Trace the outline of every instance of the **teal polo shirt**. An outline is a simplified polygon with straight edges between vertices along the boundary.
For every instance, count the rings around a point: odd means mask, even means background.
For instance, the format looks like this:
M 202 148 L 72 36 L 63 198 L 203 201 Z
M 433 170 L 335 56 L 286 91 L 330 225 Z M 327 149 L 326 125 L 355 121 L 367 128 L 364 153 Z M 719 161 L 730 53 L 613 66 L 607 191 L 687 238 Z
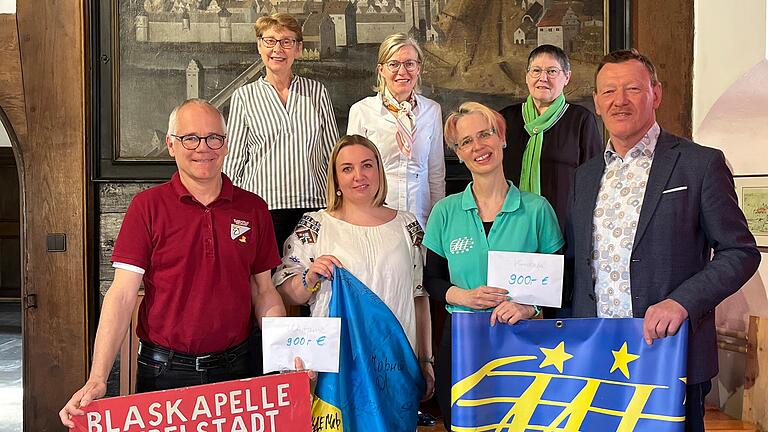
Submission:
M 487 284 L 488 258 L 488 251 L 501 251 L 555 254 L 565 244 L 553 209 L 546 199 L 536 194 L 521 191 L 508 181 L 509 189 L 503 205 L 496 217 L 487 237 L 473 195 L 471 182 L 463 192 L 448 196 L 436 203 L 429 217 L 423 243 L 430 250 L 447 259 L 451 284 L 464 289 L 472 289 Z M 450 312 L 457 311 L 476 311 L 462 306 L 447 305 L 446 309 Z

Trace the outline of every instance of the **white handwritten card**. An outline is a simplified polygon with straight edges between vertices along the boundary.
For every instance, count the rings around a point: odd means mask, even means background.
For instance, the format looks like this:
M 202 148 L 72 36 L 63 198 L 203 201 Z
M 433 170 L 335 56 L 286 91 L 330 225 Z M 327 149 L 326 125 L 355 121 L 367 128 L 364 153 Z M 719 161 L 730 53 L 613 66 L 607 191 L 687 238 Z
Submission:
M 341 324 L 340 318 L 290 317 L 264 317 L 262 323 L 263 368 L 265 373 L 269 372 L 295 368 L 294 357 L 301 357 L 304 363 L 305 368 L 320 372 L 339 372 L 339 355 Z
M 487 285 L 507 289 L 512 300 L 518 303 L 541 306 L 560 307 L 562 299 L 564 258 L 560 255 L 529 253 L 489 251 L 488 256 L 488 274 Z

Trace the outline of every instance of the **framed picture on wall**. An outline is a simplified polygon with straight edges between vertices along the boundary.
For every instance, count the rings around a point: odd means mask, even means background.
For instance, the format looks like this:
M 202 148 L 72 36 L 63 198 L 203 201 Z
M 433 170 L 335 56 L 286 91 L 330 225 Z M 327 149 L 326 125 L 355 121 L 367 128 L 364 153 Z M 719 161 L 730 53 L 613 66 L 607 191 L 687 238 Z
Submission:
M 740 208 L 742 209 L 746 217 L 749 228 L 756 240 L 758 246 L 764 252 L 768 252 L 768 175 L 760 175 L 756 176 L 735 176 L 734 180 Z
M 528 52 L 544 42 L 562 47 L 571 58 L 573 78 L 565 90 L 568 100 L 592 108 L 591 92 L 594 70 L 606 50 L 628 47 L 630 0 L 156 0 L 107 0 L 91 3 L 93 36 L 93 136 L 94 179 L 99 180 L 156 180 L 168 178 L 175 168 L 166 150 L 164 141 L 170 109 L 189 97 L 207 98 L 227 115 L 229 100 L 234 90 L 263 76 L 254 25 L 258 17 L 278 12 L 292 13 L 303 27 L 305 51 L 292 67 L 296 74 L 321 81 L 329 91 L 341 133 L 345 131 L 350 105 L 371 94 L 376 78 L 376 57 L 379 43 L 390 33 L 406 32 L 416 36 L 424 49 L 422 94 L 440 103 L 445 113 L 467 100 L 475 100 L 499 109 L 526 98 L 525 72 Z

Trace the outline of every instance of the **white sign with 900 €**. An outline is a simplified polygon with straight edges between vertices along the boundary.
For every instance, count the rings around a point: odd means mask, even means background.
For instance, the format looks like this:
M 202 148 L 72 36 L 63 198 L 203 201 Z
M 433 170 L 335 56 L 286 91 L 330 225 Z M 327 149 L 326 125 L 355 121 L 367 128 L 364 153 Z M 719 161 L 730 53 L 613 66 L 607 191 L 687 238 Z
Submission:
M 541 306 L 556 307 L 561 307 L 563 282 L 563 273 L 564 257 L 560 255 L 529 253 L 489 251 L 488 256 L 488 276 L 487 285 L 507 289 L 512 300 L 518 303 Z

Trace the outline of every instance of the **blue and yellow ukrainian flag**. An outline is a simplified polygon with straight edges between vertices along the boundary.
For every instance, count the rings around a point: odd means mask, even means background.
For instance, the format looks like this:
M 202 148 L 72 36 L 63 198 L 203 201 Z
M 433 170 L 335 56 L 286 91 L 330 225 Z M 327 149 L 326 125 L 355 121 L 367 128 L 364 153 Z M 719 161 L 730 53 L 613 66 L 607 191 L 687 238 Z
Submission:
M 314 431 L 381 432 L 413 432 L 416 428 L 419 399 L 424 391 L 424 384 L 419 363 L 399 322 L 385 303 L 349 272 L 344 269 L 336 268 L 332 285 L 333 292 L 329 307 L 329 317 L 341 317 L 341 333 L 339 373 L 320 373 L 316 390 L 316 397 L 312 410 Z
M 524 321 L 512 326 L 504 325 L 489 326 L 489 313 L 453 313 L 452 318 L 452 422 L 454 431 L 657 431 L 684 431 L 687 339 L 687 321 L 675 336 L 657 340 L 650 347 L 642 339 L 642 319 L 605 319 L 535 320 Z

